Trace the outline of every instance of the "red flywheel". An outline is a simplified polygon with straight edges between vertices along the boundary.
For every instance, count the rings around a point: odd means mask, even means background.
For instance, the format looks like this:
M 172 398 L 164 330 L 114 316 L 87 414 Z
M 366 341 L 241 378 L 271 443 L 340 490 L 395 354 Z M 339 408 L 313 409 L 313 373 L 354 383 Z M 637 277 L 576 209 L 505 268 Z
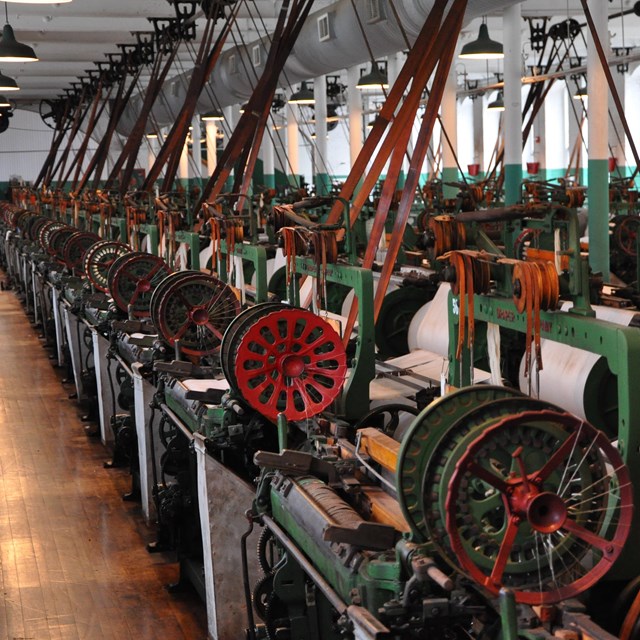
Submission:
M 346 355 L 340 336 L 328 323 L 310 311 L 297 308 L 282 308 L 257 319 L 239 340 L 234 366 L 238 390 L 249 404 L 267 418 L 275 420 L 280 412 L 290 420 L 299 420 L 311 417 L 326 409 L 337 397 L 341 391 L 347 370 Z

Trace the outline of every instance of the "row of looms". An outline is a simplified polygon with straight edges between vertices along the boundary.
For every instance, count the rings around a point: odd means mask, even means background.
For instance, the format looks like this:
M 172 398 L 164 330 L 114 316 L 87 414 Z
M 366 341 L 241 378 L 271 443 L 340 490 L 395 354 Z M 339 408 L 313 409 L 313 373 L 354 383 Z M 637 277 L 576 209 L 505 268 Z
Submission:
M 505 22 L 518 25 L 527 2 L 454 0 L 323 3 L 318 14 L 312 0 L 282 0 L 267 38 L 243 49 L 253 62 L 242 110 L 220 145 L 214 131 L 208 179 L 182 180 L 186 156 L 203 160 L 193 123 L 208 100 L 211 122 L 228 106 L 222 84 L 237 82 L 239 47 L 230 48 L 245 1 L 206 0 L 168 3 L 174 16 L 149 19 L 154 31 L 141 33 L 62 97 L 40 101 L 40 116 L 51 129 L 51 145 L 34 181 L 13 181 L 0 205 L 0 265 L 58 368 L 65 369 L 114 466 L 129 470 L 130 492 L 156 539 L 149 550 L 169 550 L 179 565 L 180 581 L 191 584 L 202 598 L 210 638 L 352 640 L 444 639 L 640 639 L 640 519 L 633 503 L 640 484 L 640 402 L 632 387 L 640 377 L 640 298 L 637 170 L 607 161 L 607 126 L 589 127 L 588 187 L 581 184 L 580 145 L 565 176 L 523 176 L 523 150 L 555 81 L 588 76 L 592 124 L 611 91 L 614 119 L 636 166 L 640 163 L 601 38 L 609 3 L 580 0 L 584 25 L 572 17 L 528 19 L 538 78 L 521 86 L 520 28 L 505 31 L 505 65 L 499 82 L 506 130 L 485 173 L 470 163 L 465 173 L 452 149 L 446 104 L 455 96 L 457 37 L 470 19 L 503 8 Z M 403 59 L 381 94 L 368 130 L 343 180 L 332 179 L 321 161 L 305 186 L 294 167 L 283 185 L 275 181 L 273 115 L 283 109 L 282 75 L 299 76 L 310 29 L 319 42 L 341 38 L 342 23 L 359 30 L 372 57 L 381 46 L 373 36 L 391 22 Z M 327 116 L 337 117 L 342 105 L 326 101 L 347 89 L 336 80 L 324 85 L 315 78 L 315 116 L 319 160 L 327 156 Z M 166 90 L 179 48 L 188 45 L 195 61 L 180 90 Z M 567 63 L 588 34 L 589 62 Z M 158 133 L 145 171 L 140 172 L 141 149 Z M 339 64 L 326 49 L 317 75 Z M 478 93 L 467 64 L 462 92 Z M 622 5 L 615 18 L 640 15 L 640 7 Z M 444 168 L 423 178 L 430 159 Z M 488 37 L 484 19 L 478 40 Z

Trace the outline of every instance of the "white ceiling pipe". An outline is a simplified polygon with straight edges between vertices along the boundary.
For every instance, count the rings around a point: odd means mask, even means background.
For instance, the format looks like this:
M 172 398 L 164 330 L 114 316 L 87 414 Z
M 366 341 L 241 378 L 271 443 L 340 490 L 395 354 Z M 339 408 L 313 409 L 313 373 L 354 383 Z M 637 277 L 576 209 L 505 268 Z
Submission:
M 350 0 L 341 0 L 311 14 L 303 27 L 293 51 L 286 63 L 281 77 L 282 87 L 325 74 L 331 74 L 350 66 L 369 62 L 369 54 Z M 202 113 L 212 109 L 245 102 L 251 94 L 255 79 L 254 70 L 258 76 L 263 72 L 269 44 L 265 37 L 242 47 L 234 47 L 223 52 L 198 103 L 198 110 Z M 383 19 L 369 22 L 365 0 L 354 0 L 374 56 L 383 57 L 407 48 L 388 0 L 381 0 Z M 172 123 L 185 100 L 187 82 L 184 77 L 176 76 L 165 83 L 162 96 L 153 108 L 153 120 L 163 126 Z M 433 6 L 435 0 L 402 0 L 394 2 L 397 12 L 409 39 L 413 43 Z M 464 22 L 518 3 L 522 0 L 469 0 Z M 131 100 L 117 128 L 121 134 L 128 135 L 135 121 L 143 98 L 137 96 Z M 318 22 L 324 15 L 328 15 L 331 38 L 320 42 Z M 253 66 L 253 50 L 257 45 L 261 48 L 261 64 Z M 234 55 L 237 72 L 232 73 L 232 59 Z

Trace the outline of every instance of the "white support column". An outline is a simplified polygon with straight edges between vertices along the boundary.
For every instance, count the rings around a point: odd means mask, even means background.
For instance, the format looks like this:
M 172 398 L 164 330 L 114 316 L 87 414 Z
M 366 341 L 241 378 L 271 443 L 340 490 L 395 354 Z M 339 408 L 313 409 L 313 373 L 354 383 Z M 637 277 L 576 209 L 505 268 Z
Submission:
M 456 197 L 459 188 L 446 185 L 447 182 L 456 182 L 460 179 L 456 162 L 457 146 L 457 76 L 455 65 L 451 65 L 443 95 L 441 109 L 442 126 L 447 135 L 442 134 L 441 139 L 443 166 L 442 174 L 443 184 L 443 194 L 445 198 L 451 199 Z
M 360 76 L 360 67 L 357 65 L 347 69 L 347 99 L 349 132 L 350 165 L 353 166 L 363 146 L 362 99 L 360 91 L 356 86 Z
M 543 106 L 544 124 L 546 140 L 544 150 L 545 179 L 551 179 L 563 175 L 567 164 L 567 125 L 565 104 L 566 96 L 566 87 L 564 83 L 556 82 L 551 88 L 546 98 Z M 570 118 L 574 117 L 570 113 Z
M 261 153 L 263 162 L 263 172 L 264 186 L 268 188 L 275 188 L 275 158 L 274 137 L 274 133 L 271 127 L 271 121 L 267 121 L 267 130 L 264 135 L 262 143 Z
M 217 135 L 218 131 L 217 122 L 214 120 L 207 120 L 205 129 L 206 133 L 207 168 L 208 175 L 211 176 L 216 168 L 217 162 Z
M 147 138 L 147 172 L 149 172 L 153 166 L 155 162 L 159 149 L 159 142 L 157 137 Z
M 326 77 L 322 75 L 314 78 L 314 91 L 315 103 L 314 107 L 315 115 L 315 129 L 316 137 L 315 141 L 316 153 L 316 161 L 315 165 L 316 173 L 314 177 L 316 191 L 317 195 L 328 195 L 331 187 L 328 168 L 326 164 L 327 160 L 327 108 L 326 85 Z
M 484 164 L 484 106 L 482 96 L 478 96 L 472 101 L 473 137 L 473 162 L 479 164 L 481 174 L 484 175 L 486 168 Z
M 625 176 L 624 169 L 626 161 L 625 154 L 625 143 L 626 139 L 625 132 L 611 93 L 609 93 L 608 109 L 611 115 L 609 135 L 610 156 L 615 157 L 618 166 Z M 621 103 L 625 105 L 626 75 L 616 71 L 615 67 L 610 67 Z M 620 175 L 616 170 L 613 175 Z
M 504 161 L 505 181 L 505 204 L 510 205 L 519 201 L 522 181 L 522 114 L 521 83 L 522 39 L 521 35 L 522 21 L 520 3 L 504 9 L 503 15 L 504 32 L 504 102 L 505 106 L 504 119 L 505 143 Z
M 178 170 L 178 177 L 182 186 L 188 189 L 189 169 L 189 160 L 188 147 L 188 143 L 186 139 L 181 153 Z
M 200 118 L 199 114 L 194 114 L 192 121 L 192 129 L 191 133 L 192 141 L 192 159 L 191 157 L 192 177 L 197 181 L 201 181 L 202 175 L 202 150 L 201 133 Z
M 589 153 L 588 170 L 589 246 L 589 261 L 594 272 L 601 272 L 607 281 L 609 277 L 609 239 L 608 216 L 609 212 L 608 191 L 608 96 L 609 92 L 605 74 L 599 59 L 592 35 L 589 31 L 587 42 L 588 55 L 587 60 L 588 116 L 589 124 L 588 130 L 588 149 Z M 606 55 L 609 51 L 608 30 L 608 3 L 597 0 L 588 0 L 588 5 L 600 40 Z
M 289 183 L 294 186 L 299 186 L 299 134 L 297 118 L 298 116 L 298 107 L 294 104 L 287 103 L 286 110 L 287 157 L 288 163 L 287 173 L 289 177 Z M 292 91 L 287 91 L 287 98 L 291 96 Z
M 239 105 L 231 105 L 223 108 L 224 120 L 227 126 L 225 130 L 231 135 L 235 127 L 235 125 L 239 117 L 238 111 Z M 233 168 L 227 180 L 225 188 L 229 190 L 232 188 L 234 176 Z M 228 142 L 227 138 L 226 142 Z

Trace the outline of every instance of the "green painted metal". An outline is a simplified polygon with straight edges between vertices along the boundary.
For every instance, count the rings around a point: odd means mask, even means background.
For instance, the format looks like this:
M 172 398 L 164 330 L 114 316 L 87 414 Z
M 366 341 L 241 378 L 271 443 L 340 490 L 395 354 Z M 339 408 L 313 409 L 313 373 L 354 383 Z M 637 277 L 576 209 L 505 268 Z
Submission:
M 357 419 L 369 410 L 369 383 L 375 378 L 375 343 L 374 328 L 370 320 L 373 316 L 373 278 L 371 270 L 345 265 L 328 265 L 326 271 L 326 281 L 344 285 L 353 289 L 358 302 L 358 334 L 356 338 L 356 353 L 351 363 L 350 373 L 342 394 L 338 402 L 338 413 L 349 419 Z M 292 278 L 293 297 L 290 301 L 295 305 L 300 305 L 298 281 L 301 276 L 317 276 L 317 266 L 312 259 L 296 257 L 296 277 Z
M 509 388 L 484 385 L 458 390 L 433 402 L 420 413 L 412 423 L 403 438 L 398 457 L 396 472 L 396 487 L 400 506 L 404 516 L 412 531 L 412 540 L 419 543 L 427 542 L 431 536 L 427 515 L 429 505 L 423 499 L 425 473 L 439 448 L 439 444 L 451 433 L 451 426 L 471 410 L 484 403 L 503 398 L 522 398 L 520 392 Z
M 142 234 L 148 236 L 148 248 L 150 253 L 157 256 L 159 255 L 159 230 L 157 225 L 145 224 L 147 225 L 140 225 L 140 230 Z
M 523 173 L 521 164 L 507 164 L 504 168 L 505 179 L 504 182 L 504 187 L 505 199 L 504 204 L 507 206 L 519 203 L 520 202 L 521 192 L 521 186 L 523 177 Z
M 316 190 L 316 194 L 320 196 L 328 195 L 331 191 L 331 179 L 327 173 L 317 173 L 314 177 L 314 182 Z
M 305 523 L 299 521 L 290 511 L 287 504 L 287 497 L 276 489 L 271 490 L 271 506 L 272 516 L 295 543 L 321 572 L 324 578 L 346 602 L 351 602 L 354 592 L 359 594 L 365 607 L 375 612 L 389 600 L 399 596 L 403 585 L 402 576 L 402 568 L 399 553 L 380 553 L 364 556 L 356 571 L 349 565 L 335 561 L 337 557 L 329 544 L 316 541 L 305 528 Z M 302 478 L 290 481 L 304 490 L 305 482 L 316 478 Z
M 193 232 L 177 231 L 175 234 L 175 241 L 178 243 L 186 243 L 189 247 L 189 254 L 190 268 L 197 271 L 200 270 L 200 244 L 199 235 Z
M 501 622 L 501 634 L 502 640 L 518 640 L 519 636 L 518 632 L 517 615 L 515 596 L 511 590 L 503 588 L 499 594 L 499 603 Z
M 457 186 L 451 186 L 446 183 L 459 181 L 459 173 L 457 167 L 444 167 L 442 171 L 443 194 L 443 198 L 448 199 L 456 199 L 459 190 Z
M 235 244 L 234 255 L 240 257 L 244 261 L 250 262 L 253 266 L 256 279 L 256 290 L 255 299 L 256 303 L 262 303 L 268 301 L 267 264 L 267 255 L 265 247 L 244 243 Z M 217 265 L 217 272 L 219 277 L 222 281 L 227 282 L 228 276 L 223 265 Z M 228 251 L 226 241 L 221 241 L 221 253 L 226 256 Z
M 609 228 L 608 224 L 609 216 L 609 183 L 608 160 L 604 159 L 600 160 L 590 159 L 588 163 L 588 185 L 587 198 L 589 213 L 588 229 L 589 233 L 589 262 L 592 270 L 603 274 L 606 282 L 609 278 Z

